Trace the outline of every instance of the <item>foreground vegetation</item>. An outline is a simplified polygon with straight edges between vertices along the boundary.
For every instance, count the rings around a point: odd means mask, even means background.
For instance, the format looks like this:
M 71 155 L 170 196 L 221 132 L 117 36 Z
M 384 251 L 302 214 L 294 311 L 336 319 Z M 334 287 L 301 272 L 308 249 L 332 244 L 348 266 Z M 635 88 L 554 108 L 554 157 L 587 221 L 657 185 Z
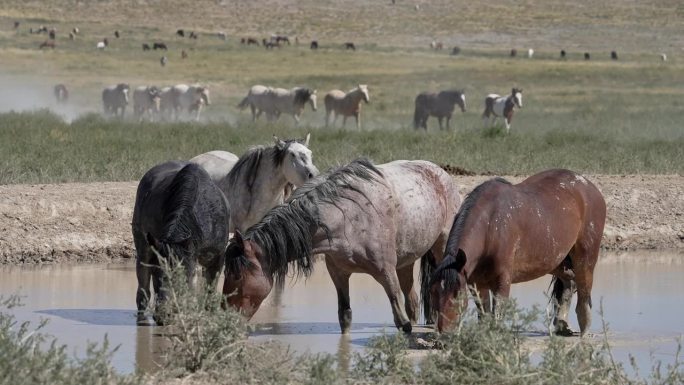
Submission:
M 426 159 L 442 164 L 449 164 L 479 173 L 514 174 L 529 174 L 546 168 L 563 167 L 586 173 L 684 173 L 684 138 L 667 140 L 629 137 L 619 138 L 595 130 L 551 131 L 540 133 L 514 131 L 508 136 L 494 130 L 480 130 L 432 133 L 377 130 L 360 132 L 307 127 L 271 126 L 264 124 L 235 126 L 227 123 L 196 124 L 192 123 L 163 124 L 122 122 L 105 120 L 98 115 L 87 115 L 69 124 L 50 112 L 0 114 L 0 153 L 4 154 L 0 167 L 0 184 L 108 181 L 138 180 L 147 169 L 160 162 L 171 159 L 188 159 L 200 153 L 216 149 L 223 149 L 239 154 L 254 144 L 270 144 L 274 133 L 283 138 L 303 138 L 308 131 L 312 133 L 311 146 L 317 166 L 322 169 L 347 162 L 359 156 L 367 156 L 379 163 L 397 159 Z
M 256 344 L 247 342 L 248 328 L 239 314 L 221 309 L 221 294 L 204 290 L 194 293 L 187 286 L 182 269 L 171 270 L 172 284 L 168 292 L 168 300 L 160 311 L 168 325 L 159 329 L 169 345 L 161 370 L 153 374 L 142 373 L 123 375 L 115 373 L 111 366 L 109 348 L 106 343 L 102 347 L 91 346 L 83 360 L 73 360 L 67 356 L 65 348 L 26 324 L 19 325 L 15 319 L 4 312 L 0 313 L 0 384 L 158 384 L 166 384 L 175 379 L 192 384 L 251 383 L 256 384 L 582 384 L 681 384 L 684 379 L 684 369 L 678 351 L 671 364 L 665 365 L 657 362 L 641 376 L 635 365 L 629 375 L 622 363 L 614 361 L 605 327 L 602 339 L 591 338 L 537 337 L 536 346 L 529 343 L 529 331 L 549 323 L 537 309 L 522 312 L 513 302 L 502 305 L 499 318 L 486 317 L 478 322 L 471 312 L 455 331 L 440 336 L 441 349 L 430 352 L 417 366 L 408 356 L 409 341 L 401 334 L 374 338 L 364 352 L 353 354 L 351 367 L 338 363 L 338 358 L 331 354 L 297 355 L 278 343 Z M 17 306 L 16 299 L 3 300 L 2 308 Z

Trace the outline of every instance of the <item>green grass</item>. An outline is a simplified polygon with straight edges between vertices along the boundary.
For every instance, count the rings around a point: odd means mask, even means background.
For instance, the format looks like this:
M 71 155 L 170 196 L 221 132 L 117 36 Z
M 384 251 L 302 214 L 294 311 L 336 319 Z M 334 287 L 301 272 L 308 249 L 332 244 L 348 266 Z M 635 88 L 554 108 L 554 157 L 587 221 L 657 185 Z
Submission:
M 491 172 L 504 175 L 521 173 L 527 174 L 553 167 L 565 167 L 585 173 L 629 174 L 634 173 L 683 173 L 684 138 L 666 140 L 637 137 L 620 137 L 594 130 L 553 130 L 513 132 L 509 135 L 493 134 L 479 129 L 426 133 L 409 130 L 383 130 L 361 131 L 261 124 L 236 126 L 224 123 L 195 124 L 191 123 L 136 123 L 107 120 L 97 115 L 86 115 L 69 124 L 49 111 L 32 113 L 0 113 L 0 152 L 4 155 L 0 167 L 0 183 L 46 183 L 84 181 L 117 181 L 138 180 L 146 170 L 158 163 L 171 159 L 188 159 L 200 153 L 216 149 L 225 149 L 240 155 L 253 144 L 270 144 L 273 133 L 283 138 L 303 137 L 310 131 L 314 163 L 322 169 L 345 163 L 359 156 L 366 156 L 379 163 L 400 159 L 426 159 L 437 163 L 456 165 L 475 172 Z

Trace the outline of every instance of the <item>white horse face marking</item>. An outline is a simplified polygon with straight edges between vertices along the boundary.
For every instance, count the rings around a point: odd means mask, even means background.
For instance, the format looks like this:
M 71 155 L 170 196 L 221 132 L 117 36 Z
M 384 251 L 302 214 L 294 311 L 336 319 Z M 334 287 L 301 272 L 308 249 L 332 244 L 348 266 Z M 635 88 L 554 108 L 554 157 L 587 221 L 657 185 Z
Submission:
M 366 85 L 360 85 L 358 86 L 361 91 L 363 95 L 363 98 L 366 103 L 369 103 L 370 99 L 369 95 L 368 86 Z
M 309 98 L 309 102 L 313 111 L 317 111 L 317 99 L 316 90 L 314 90 L 310 96 Z
M 520 108 L 524 107 L 523 106 L 522 99 L 522 93 L 520 92 L 516 92 L 514 96 L 514 101 L 516 105 Z
M 462 102 L 462 112 L 465 112 L 466 110 L 466 99 L 464 94 L 462 93 L 460 97 Z
M 283 164 L 283 171 L 288 182 L 298 187 L 300 186 L 310 179 L 318 175 L 319 171 L 312 162 L 312 151 L 303 144 L 296 142 L 289 144 Z

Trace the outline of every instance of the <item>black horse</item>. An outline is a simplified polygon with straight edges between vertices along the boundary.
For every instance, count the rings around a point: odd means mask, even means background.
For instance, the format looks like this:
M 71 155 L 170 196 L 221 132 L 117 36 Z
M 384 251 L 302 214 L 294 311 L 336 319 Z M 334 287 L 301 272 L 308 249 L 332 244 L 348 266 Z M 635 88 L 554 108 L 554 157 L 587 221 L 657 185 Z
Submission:
M 139 324 L 147 324 L 146 312 L 150 298 L 150 279 L 151 277 L 158 305 L 165 300 L 164 273 L 160 267 L 160 257 L 171 263 L 180 263 L 185 267 L 188 280 L 193 277 L 197 263 L 204 267 L 205 275 L 208 284 L 213 285 L 224 263 L 224 255 L 229 239 L 228 225 L 230 208 L 227 199 L 205 170 L 201 166 L 187 162 L 170 161 L 151 168 L 141 179 L 137 191 L 132 223 L 132 230 L 136 251 L 136 271 L 138 282 L 136 300 Z M 162 323 L 156 313 L 154 318 L 158 325 Z

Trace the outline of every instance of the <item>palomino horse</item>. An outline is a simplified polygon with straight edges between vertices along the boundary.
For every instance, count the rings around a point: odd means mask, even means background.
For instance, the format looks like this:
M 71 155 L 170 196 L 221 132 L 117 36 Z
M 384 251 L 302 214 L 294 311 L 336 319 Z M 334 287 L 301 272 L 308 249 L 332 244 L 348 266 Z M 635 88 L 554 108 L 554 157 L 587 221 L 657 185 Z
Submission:
M 239 230 L 243 231 L 259 221 L 272 208 L 282 203 L 291 185 L 300 186 L 310 179 L 318 175 L 318 170 L 312 162 L 312 153 L 308 146 L 310 135 L 303 141 L 293 140 L 284 141 L 276 138 L 273 146 L 268 147 L 258 146 L 249 150 L 234 163 L 229 159 L 223 161 L 213 158 L 218 164 L 223 163 L 223 170 L 230 170 L 221 179 L 214 179 L 227 198 L 231 205 L 230 231 Z M 210 169 L 211 158 L 203 154 L 190 160 Z M 214 170 L 214 174 L 219 173 Z
M 299 123 L 301 115 L 307 103 L 309 103 L 313 111 L 317 110 L 316 100 L 317 100 L 316 90 L 302 87 L 295 87 L 289 90 L 281 88 L 273 88 L 260 85 L 256 85 L 250 88 L 247 96 L 239 103 L 238 108 L 243 109 L 249 106 L 252 112 L 253 121 L 256 121 L 263 111 L 265 112 L 268 120 L 277 120 L 281 113 L 291 114 L 297 123 Z
M 512 119 L 514 111 L 514 107 L 522 108 L 522 89 L 513 88 L 510 95 L 506 97 L 503 97 L 497 94 L 489 94 L 485 100 L 485 109 L 483 113 L 483 120 L 486 127 L 487 125 L 487 121 L 491 119 L 489 126 L 493 126 L 497 117 L 503 116 L 506 127 L 507 133 L 510 131 L 510 123 Z
M 569 331 L 567 324 L 568 309 L 572 294 L 572 282 L 576 284 L 578 296 L 576 311 L 582 335 L 590 326 L 591 291 L 593 282 L 593 272 L 598 256 L 606 215 L 606 204 L 600 191 L 585 178 L 571 171 L 559 169 L 541 172 L 514 186 L 500 178 L 492 179 L 478 186 L 466 197 L 455 220 L 445 252 L 445 257 L 434 273 L 429 288 L 432 294 L 433 304 L 440 314 L 437 325 L 440 332 L 449 328 L 458 320 L 459 308 L 468 304 L 465 293 L 467 284 L 477 290 L 484 303 L 477 303 L 480 310 L 489 311 L 489 291 L 493 291 L 495 308 L 497 297 L 508 297 L 511 284 L 532 280 L 551 273 L 555 278 L 553 295 L 558 302 L 555 324 L 557 332 L 565 334 Z M 461 295 L 464 302 L 457 302 Z
M 69 93 L 65 85 L 60 83 L 60 84 L 55 85 L 53 90 L 54 94 L 55 97 L 58 104 L 62 104 L 67 102 L 69 97 Z
M 427 130 L 427 121 L 429 116 L 434 116 L 438 118 L 440 129 L 443 129 L 442 122 L 446 116 L 446 128 L 450 129 L 450 123 L 456 103 L 460 106 L 462 112 L 465 112 L 466 106 L 465 96 L 462 90 L 451 90 L 449 91 L 442 91 L 438 93 L 429 93 L 425 92 L 418 94 L 415 100 L 414 125 L 414 129 L 422 128 Z
M 163 258 L 172 263 L 178 261 L 184 265 L 189 281 L 194 275 L 194 271 L 197 263 L 203 266 L 207 283 L 213 283 L 224 264 L 224 254 L 229 238 L 228 226 L 229 220 L 229 205 L 224 195 L 202 167 L 191 163 L 172 161 L 155 166 L 144 175 L 138 186 L 132 221 L 132 231 L 136 249 L 136 271 L 138 282 L 136 298 L 138 323 L 143 324 L 147 322 L 146 313 L 150 296 L 150 277 L 152 280 L 158 304 L 165 300 L 164 273 L 159 267 L 160 263 L 159 258 Z M 155 321 L 161 322 L 155 314 Z
M 284 205 L 276 206 L 258 223 L 248 229 L 243 236 L 237 231 L 226 253 L 227 268 L 223 291 L 229 304 L 236 307 L 248 317 L 252 317 L 275 283 L 281 285 L 291 265 L 300 273 L 309 274 L 313 266 L 312 255 L 325 254 L 326 265 L 338 293 L 338 315 L 342 333 L 349 333 L 352 317 L 349 294 L 349 278 L 352 273 L 368 273 L 383 286 L 390 302 L 396 326 L 407 333 L 411 331 L 411 321 L 417 321 L 417 297 L 413 290 L 413 265 L 416 260 L 423 257 L 422 276 L 427 278 L 428 259 L 441 260 L 448 234 L 460 202 L 459 190 L 452 178 L 437 165 L 424 161 L 397 161 L 377 166 L 362 158 L 319 177 L 297 189 Z M 433 313 L 426 308 L 426 318 Z
M 326 128 L 330 122 L 330 115 L 334 113 L 334 120 L 333 124 L 336 122 L 339 115 L 343 115 L 343 128 L 346 124 L 346 120 L 348 116 L 354 116 L 358 130 L 361 127 L 360 116 L 361 105 L 360 104 L 362 100 L 369 104 L 369 93 L 367 85 L 360 84 L 358 87 L 346 93 L 339 90 L 333 90 L 327 93 L 324 99 L 326 110 Z

